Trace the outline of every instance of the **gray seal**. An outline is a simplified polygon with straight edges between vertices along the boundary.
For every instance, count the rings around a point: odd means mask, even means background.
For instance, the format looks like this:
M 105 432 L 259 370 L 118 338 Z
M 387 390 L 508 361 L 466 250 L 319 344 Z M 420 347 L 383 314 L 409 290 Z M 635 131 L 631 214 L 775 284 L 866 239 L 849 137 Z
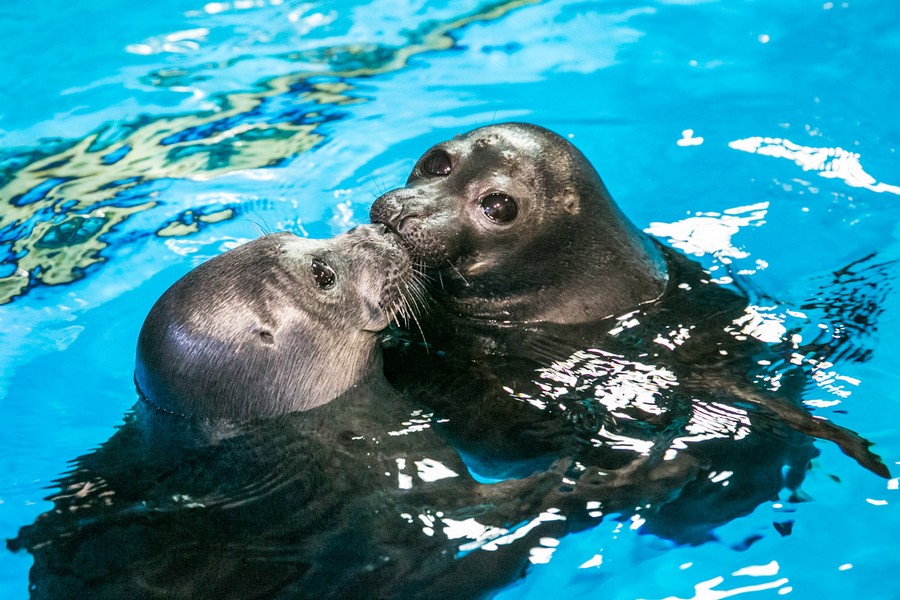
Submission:
M 524 477 L 487 485 L 479 482 L 416 399 L 397 393 L 383 376 L 379 332 L 415 298 L 417 277 L 396 237 L 380 226 L 364 226 L 331 240 L 313 241 L 286 234 L 267 235 L 206 262 L 174 284 L 151 310 L 139 337 L 135 379 L 145 398 L 101 447 L 76 459 L 51 497 L 54 507 L 23 528 L 6 546 L 33 554 L 29 591 L 32 598 L 176 598 L 181 599 L 298 598 L 479 598 L 521 576 L 541 537 L 558 537 L 593 526 L 601 514 L 589 507 L 602 504 L 604 512 L 630 514 L 645 506 L 666 503 L 699 475 L 697 461 L 670 462 L 660 468 L 639 458 L 619 468 L 583 467 L 566 458 Z
M 202 419 L 238 421 L 312 409 L 341 395 L 382 367 L 377 336 L 404 307 L 416 284 L 408 256 L 390 233 L 380 226 L 363 226 L 329 240 L 309 240 L 287 233 L 272 234 L 250 242 L 214 258 L 191 271 L 168 289 L 151 309 L 139 334 L 135 375 L 136 385 L 145 400 L 163 411 Z
M 539 126 L 522 123 L 503 123 L 479 128 L 433 146 L 418 160 L 404 187 L 385 193 L 373 203 L 369 217 L 399 235 L 414 261 L 429 269 L 429 291 L 439 304 L 421 321 L 426 340 L 444 353 L 462 355 L 461 364 L 477 363 L 483 371 L 490 356 L 534 354 L 533 358 L 563 359 L 579 350 L 619 344 L 633 337 L 631 348 L 643 353 L 654 347 L 656 335 L 690 326 L 690 339 L 664 359 L 677 362 L 713 394 L 724 391 L 735 401 L 760 406 L 798 432 L 836 442 L 843 451 L 876 474 L 887 477 L 889 472 L 879 457 L 869 450 L 870 443 L 849 430 L 811 416 L 796 399 L 768 393 L 746 379 L 756 353 L 765 351 L 762 344 L 739 340 L 727 330 L 744 312 L 745 296 L 710 283 L 699 265 L 652 239 L 635 227 L 615 204 L 595 168 L 567 139 Z M 641 309 L 641 327 L 623 334 L 608 335 L 613 318 Z M 500 381 L 511 375 L 507 364 L 490 375 Z M 471 431 L 487 431 L 484 423 L 474 423 Z
M 434 286 L 436 298 L 457 314 L 475 318 L 530 322 L 575 323 L 595 321 L 661 297 L 667 284 L 666 262 L 657 243 L 637 229 L 614 203 L 596 170 L 578 149 L 561 136 L 543 128 L 525 123 L 507 123 L 483 127 L 434 146 L 419 159 L 405 186 L 380 196 L 371 208 L 371 222 L 384 224 L 400 235 L 415 260 L 439 270 L 440 285 Z

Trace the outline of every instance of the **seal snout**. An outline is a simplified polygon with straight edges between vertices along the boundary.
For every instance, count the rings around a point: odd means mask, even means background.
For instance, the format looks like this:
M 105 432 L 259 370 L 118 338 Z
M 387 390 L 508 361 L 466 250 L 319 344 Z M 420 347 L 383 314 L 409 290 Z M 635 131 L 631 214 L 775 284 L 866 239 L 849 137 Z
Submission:
M 378 224 L 383 226 L 394 233 L 399 235 L 399 231 L 403 218 L 403 207 L 401 203 L 397 201 L 392 191 L 376 199 L 370 210 L 370 221 L 374 224 Z
M 385 193 L 374 202 L 370 211 L 370 222 L 381 224 L 402 237 L 409 224 L 410 219 L 415 219 L 421 216 L 415 206 L 416 201 L 420 199 L 414 191 L 408 188 L 402 188 Z

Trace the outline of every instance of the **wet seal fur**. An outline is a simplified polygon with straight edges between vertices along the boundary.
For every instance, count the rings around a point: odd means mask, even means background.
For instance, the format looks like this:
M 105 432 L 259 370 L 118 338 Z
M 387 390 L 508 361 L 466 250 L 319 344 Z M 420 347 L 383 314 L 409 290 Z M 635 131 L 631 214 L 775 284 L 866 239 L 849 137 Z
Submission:
M 238 421 L 308 410 L 331 401 L 382 368 L 378 337 L 417 289 L 408 257 L 392 235 L 384 233 L 384 226 L 363 226 L 330 240 L 309 240 L 287 233 L 268 235 L 245 244 L 200 265 L 170 287 L 154 305 L 144 323 L 138 339 L 135 379 L 142 396 L 158 409 L 179 415 L 213 420 Z
M 637 229 L 613 202 L 600 177 L 586 158 L 568 141 L 544 129 L 529 124 L 511 123 L 481 128 L 434 146 L 418 160 L 405 186 L 378 197 L 371 209 L 371 222 L 385 224 L 400 235 L 415 259 L 439 270 L 441 281 L 432 291 L 452 312 L 472 318 L 517 322 L 585 323 L 618 314 L 663 295 L 668 278 L 662 249 L 654 241 Z M 486 215 L 484 202 L 502 195 L 515 203 L 515 216 L 499 212 L 493 219 Z
M 744 295 L 711 283 L 699 265 L 638 230 L 615 204 L 595 168 L 569 141 L 546 129 L 526 123 L 505 123 L 479 128 L 433 146 L 417 162 L 405 186 L 385 193 L 372 204 L 370 218 L 397 233 L 415 261 L 425 265 L 435 303 L 421 321 L 421 330 L 432 351 L 421 353 L 417 373 L 438 373 L 433 384 L 440 387 L 440 379 L 494 382 L 474 395 L 479 412 L 485 413 L 486 399 L 502 396 L 512 381 L 589 348 L 612 348 L 623 356 L 658 358 L 699 390 L 733 405 L 745 405 L 811 437 L 834 441 L 847 454 L 878 475 L 888 477 L 888 470 L 864 438 L 830 422 L 814 418 L 799 404 L 803 375 L 792 373 L 800 382 L 785 388 L 796 392 L 793 397 L 760 388 L 751 374 L 764 357 L 783 363 L 777 349 L 730 333 L 748 303 Z M 523 409 L 509 408 L 473 420 L 449 389 L 443 402 L 441 393 L 429 392 L 454 425 L 460 445 L 471 444 L 473 453 L 490 463 L 489 450 L 479 442 L 479 434 L 495 440 L 490 423 L 516 422 Z M 415 351 L 408 348 L 386 362 L 391 381 L 400 387 L 424 385 L 421 381 L 410 381 L 399 366 L 413 363 Z M 658 341 L 684 328 L 691 331 L 664 355 Z M 542 444 L 521 440 L 514 450 L 528 453 Z M 810 458 L 808 450 L 798 450 L 797 466 Z M 575 395 L 571 402 L 591 402 Z
M 29 589 L 32 598 L 217 598 L 478 598 L 522 575 L 531 549 L 545 536 L 558 537 L 596 524 L 601 504 L 605 515 L 667 502 L 698 475 L 698 465 L 688 461 L 650 470 L 638 459 L 619 469 L 584 469 L 567 460 L 519 479 L 486 485 L 473 479 L 456 451 L 436 430 L 433 417 L 393 389 L 383 377 L 377 333 L 403 308 L 416 280 L 395 237 L 379 226 L 365 226 L 331 240 L 309 241 L 286 234 L 270 235 L 211 259 L 174 284 L 151 309 L 138 341 L 136 380 L 144 396 L 114 436 L 94 451 L 79 457 L 49 499 L 54 506 L 7 543 L 11 550 L 26 550 L 34 556 Z M 455 532 L 462 522 L 477 533 Z

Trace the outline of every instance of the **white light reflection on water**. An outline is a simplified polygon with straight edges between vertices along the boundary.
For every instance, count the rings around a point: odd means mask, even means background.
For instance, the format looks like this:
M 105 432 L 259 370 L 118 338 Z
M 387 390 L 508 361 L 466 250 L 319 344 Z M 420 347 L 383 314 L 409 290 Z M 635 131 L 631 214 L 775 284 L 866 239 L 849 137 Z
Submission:
M 539 380 L 534 382 L 546 395 L 554 399 L 566 394 L 592 390 L 592 395 L 614 415 L 625 419 L 634 418 L 620 411 L 629 407 L 651 414 L 660 414 L 665 410 L 655 402 L 662 391 L 678 384 L 675 374 L 662 367 L 635 362 L 618 355 L 598 349 L 590 349 L 576 352 L 564 361 L 558 361 L 547 367 L 538 371 Z
M 711 439 L 731 437 L 736 440 L 744 439 L 750 432 L 750 420 L 747 412 L 740 408 L 715 402 L 706 402 L 694 399 L 692 403 L 692 413 L 690 421 L 685 429 L 690 435 L 679 437 L 673 440 L 671 447 L 678 450 L 687 448 L 687 444 Z
M 522 538 L 544 522 L 561 521 L 566 520 L 557 509 L 548 509 L 529 521 L 524 522 L 510 530 L 505 528 L 482 524 L 473 517 L 463 520 L 458 520 L 446 517 L 442 512 L 419 514 L 418 519 L 424 525 L 423 532 L 430 536 L 434 536 L 439 520 L 443 527 L 439 530 L 450 540 L 466 539 L 470 541 L 461 545 L 458 550 L 463 554 L 477 550 L 495 551 Z M 544 537 L 539 540 L 539 545 L 530 552 L 531 562 L 547 562 L 559 542 L 556 538 Z M 412 515 L 404 513 L 402 517 L 410 523 L 416 522 Z
M 724 577 L 719 576 L 707 581 L 701 582 L 695 585 L 695 595 L 689 598 L 684 599 L 674 596 L 667 597 L 663 600 L 718 600 L 735 596 L 747 593 L 782 588 L 777 592 L 780 594 L 789 593 L 791 588 L 787 585 L 790 581 L 786 578 L 781 578 L 774 581 L 725 590 L 716 588 L 726 581 Z
M 199 50 L 201 43 L 207 40 L 210 30 L 204 27 L 175 32 L 161 36 L 150 38 L 141 43 L 127 45 L 126 51 L 133 54 L 144 55 L 149 55 L 163 53 L 187 53 Z
M 740 576 L 744 575 L 753 576 L 773 576 L 778 574 L 780 569 L 778 562 L 774 560 L 765 565 L 753 565 L 742 568 L 733 573 L 734 576 Z
M 417 474 L 422 481 L 431 483 L 443 479 L 456 477 L 459 475 L 438 461 L 426 458 L 420 461 L 414 461 L 417 468 Z
M 790 360 L 791 364 L 802 366 L 810 372 L 811 379 L 820 390 L 841 399 L 846 399 L 852 395 L 852 390 L 845 387 L 848 385 L 856 387 L 862 382 L 858 379 L 843 375 L 833 369 L 834 363 L 816 358 L 793 353 Z M 809 399 L 803 401 L 810 406 L 824 406 L 833 404 L 835 402 L 816 399 Z
M 739 232 L 741 228 L 749 226 L 759 226 L 765 223 L 765 218 L 769 205 L 768 201 L 750 205 L 734 207 L 721 212 L 697 212 L 693 216 L 672 223 L 652 222 L 644 232 L 665 239 L 676 248 L 696 256 L 712 255 L 725 264 L 730 264 L 731 260 L 747 258 L 749 254 L 732 244 L 732 237 Z M 758 264 L 758 268 L 764 268 L 765 264 Z
M 595 554 L 592 558 L 579 565 L 579 569 L 595 568 L 599 568 L 603 563 L 603 556 L 599 554 Z
M 559 543 L 558 539 L 552 538 L 541 538 L 539 541 L 539 545 L 530 549 L 529 554 L 529 561 L 533 564 L 545 564 L 549 563 Z
M 501 536 L 486 542 L 482 539 L 471 542 L 460 547 L 461 552 L 465 552 L 477 549 L 489 551 L 495 551 L 501 546 L 509 544 L 524 537 L 543 522 L 562 521 L 566 520 L 564 516 L 560 514 L 557 509 L 549 509 L 531 520 L 514 529 L 510 532 L 501 529 L 495 530 L 504 532 Z
M 416 433 L 430 428 L 433 417 L 433 413 L 426 413 L 421 410 L 413 410 L 408 420 L 401 423 L 404 427 L 403 429 L 388 432 L 388 435 L 393 436 L 407 435 L 412 433 Z
M 783 340 L 788 330 L 784 324 L 785 316 L 776 312 L 778 307 L 750 305 L 745 308 L 745 315 L 733 322 L 737 329 L 726 328 L 738 339 L 742 339 L 742 336 L 749 336 L 766 343 L 777 343 Z
M 469 518 L 461 521 L 448 518 L 442 520 L 444 524 L 443 533 L 451 540 L 465 538 L 472 540 L 477 543 L 485 543 L 508 533 L 508 530 L 492 526 L 487 526 L 480 523 L 474 518 Z
M 194 266 L 198 265 L 222 253 L 249 242 L 251 238 L 230 236 L 206 236 L 208 237 L 197 239 L 171 238 L 164 242 L 167 249 L 175 254 L 182 256 L 195 255 L 192 262 Z
M 694 137 L 694 129 L 687 129 L 682 132 L 682 136 L 676 143 L 680 146 L 684 147 L 689 146 L 694 146 L 699 145 L 703 143 L 704 139 L 703 137 Z
M 622 420 L 639 420 L 649 415 L 660 415 L 667 411 L 665 404 L 667 391 L 680 384 L 673 372 L 661 366 L 633 361 L 612 353 L 596 349 L 577 351 L 568 358 L 537 371 L 539 379 L 533 382 L 541 391 L 541 397 L 550 400 L 568 398 L 595 401 L 612 416 Z M 685 428 L 686 435 L 674 439 L 665 458 L 671 459 L 675 451 L 685 449 L 689 443 L 718 438 L 744 439 L 750 432 L 750 421 L 748 413 L 740 408 L 719 403 L 691 399 L 692 414 Z M 618 450 L 628 450 L 640 455 L 648 455 L 654 444 L 653 439 L 643 439 L 611 430 L 602 423 L 590 441 L 596 445 L 605 445 Z M 536 404 L 530 395 L 506 389 L 513 398 Z M 560 404 L 561 409 L 566 410 L 566 404 Z
M 720 212 L 698 212 L 687 218 L 671 223 L 653 222 L 645 231 L 655 236 L 666 239 L 671 245 L 689 254 L 701 257 L 712 256 L 716 261 L 706 270 L 711 274 L 738 260 L 746 262 L 752 259 L 751 254 L 733 242 L 733 237 L 744 227 L 764 225 L 769 206 L 768 201 L 754 204 L 734 207 Z M 751 337 L 766 343 L 790 342 L 796 349 L 803 341 L 803 336 L 796 332 L 799 327 L 814 327 L 826 332 L 830 329 L 829 325 L 812 321 L 805 313 L 782 306 L 749 304 L 744 315 L 734 321 L 733 326 L 726 328 L 736 339 L 741 340 Z M 842 375 L 833 369 L 833 364 L 813 356 L 806 356 L 795 353 L 790 362 L 807 370 L 816 388 L 831 398 L 812 398 L 804 401 L 810 407 L 827 407 L 836 405 L 851 395 L 852 388 L 859 385 L 859 380 Z M 829 170 L 819 173 L 826 177 L 837 177 L 853 173 L 852 185 L 874 180 L 852 164 L 858 165 L 858 156 L 841 150 L 808 148 L 801 147 L 784 140 L 778 140 L 781 148 L 801 153 L 794 156 L 804 168 L 818 167 Z M 767 150 L 773 141 L 767 138 L 750 138 L 732 143 L 732 147 L 747 151 L 758 148 L 760 153 L 776 155 L 774 150 Z M 672 350 L 689 336 L 689 332 L 669 332 L 669 337 L 659 336 L 653 341 Z M 756 259 L 751 267 L 732 267 L 738 275 L 748 276 L 768 267 L 767 261 Z M 771 390 L 776 391 L 780 385 L 780 370 L 763 378 Z M 869 187 L 877 191 L 895 192 L 892 186 L 878 185 Z M 722 284 L 732 283 L 731 276 L 721 276 L 711 281 Z M 823 162 L 828 156 L 832 157 L 831 162 Z
M 820 176 L 842 180 L 848 185 L 880 193 L 885 192 L 900 195 L 900 186 L 878 182 L 864 170 L 859 160 L 861 155 L 839 148 L 801 146 L 786 139 L 755 136 L 730 142 L 729 147 L 741 151 L 791 160 L 805 171 L 817 171 Z

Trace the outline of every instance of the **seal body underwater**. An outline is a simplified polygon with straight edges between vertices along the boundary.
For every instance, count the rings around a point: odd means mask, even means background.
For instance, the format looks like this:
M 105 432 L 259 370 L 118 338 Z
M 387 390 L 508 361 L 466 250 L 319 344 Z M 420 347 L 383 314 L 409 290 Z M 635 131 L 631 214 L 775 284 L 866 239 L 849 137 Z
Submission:
M 740 292 L 714 284 L 699 265 L 638 230 L 616 206 L 595 168 L 567 139 L 538 126 L 521 123 L 506 123 L 479 128 L 433 146 L 418 160 L 405 186 L 385 193 L 373 203 L 369 217 L 398 234 L 414 261 L 425 265 L 434 305 L 386 356 L 386 373 L 398 389 L 416 388 L 445 419 L 449 435 L 479 468 L 494 469 L 498 477 L 514 471 L 517 455 L 525 466 L 574 445 L 587 455 L 631 441 L 634 448 L 652 447 L 661 458 L 683 452 L 719 457 L 732 451 L 731 471 L 746 471 L 746 486 L 734 478 L 731 487 L 750 493 L 747 503 L 731 512 L 731 516 L 747 512 L 786 485 L 795 489 L 815 452 L 807 436 L 831 440 L 865 467 L 884 477 L 888 472 L 867 441 L 835 424 L 812 417 L 799 403 L 806 376 L 790 366 L 767 373 L 759 364 L 786 365 L 791 347 L 761 343 L 742 333 L 736 323 L 746 316 L 747 298 Z M 749 422 L 753 437 L 737 426 L 728 432 L 698 429 L 698 422 L 714 423 L 698 409 L 697 401 L 715 404 Z M 632 384 L 656 369 L 672 377 L 616 402 L 611 376 L 632 370 Z M 406 376 L 410 371 L 433 376 L 430 381 Z M 771 461 L 755 462 L 765 447 Z M 765 382 L 784 381 L 779 392 Z M 768 484 L 755 485 L 763 471 Z M 721 437 L 742 443 L 720 444 Z M 633 398 L 651 398 L 641 406 Z
M 618 471 L 572 471 L 569 461 L 519 479 L 488 485 L 478 482 L 418 404 L 397 393 L 383 377 L 377 333 L 399 314 L 416 283 L 403 249 L 381 226 L 364 226 L 332 240 L 308 241 L 286 234 L 269 235 L 212 259 L 174 284 L 151 309 L 138 340 L 136 380 L 143 396 L 117 432 L 98 449 L 78 458 L 49 499 L 54 505 L 7 545 L 34 555 L 29 585 L 32 598 L 436 598 L 477 598 L 522 575 L 531 548 L 543 535 L 562 535 L 597 522 L 585 509 L 588 502 L 601 502 L 607 512 L 628 511 L 641 504 L 666 502 L 698 474 L 696 465 L 682 462 L 651 482 L 641 477 L 641 464 Z M 509 538 L 491 552 L 480 548 L 509 534 Z M 515 529 L 530 522 L 527 534 Z

